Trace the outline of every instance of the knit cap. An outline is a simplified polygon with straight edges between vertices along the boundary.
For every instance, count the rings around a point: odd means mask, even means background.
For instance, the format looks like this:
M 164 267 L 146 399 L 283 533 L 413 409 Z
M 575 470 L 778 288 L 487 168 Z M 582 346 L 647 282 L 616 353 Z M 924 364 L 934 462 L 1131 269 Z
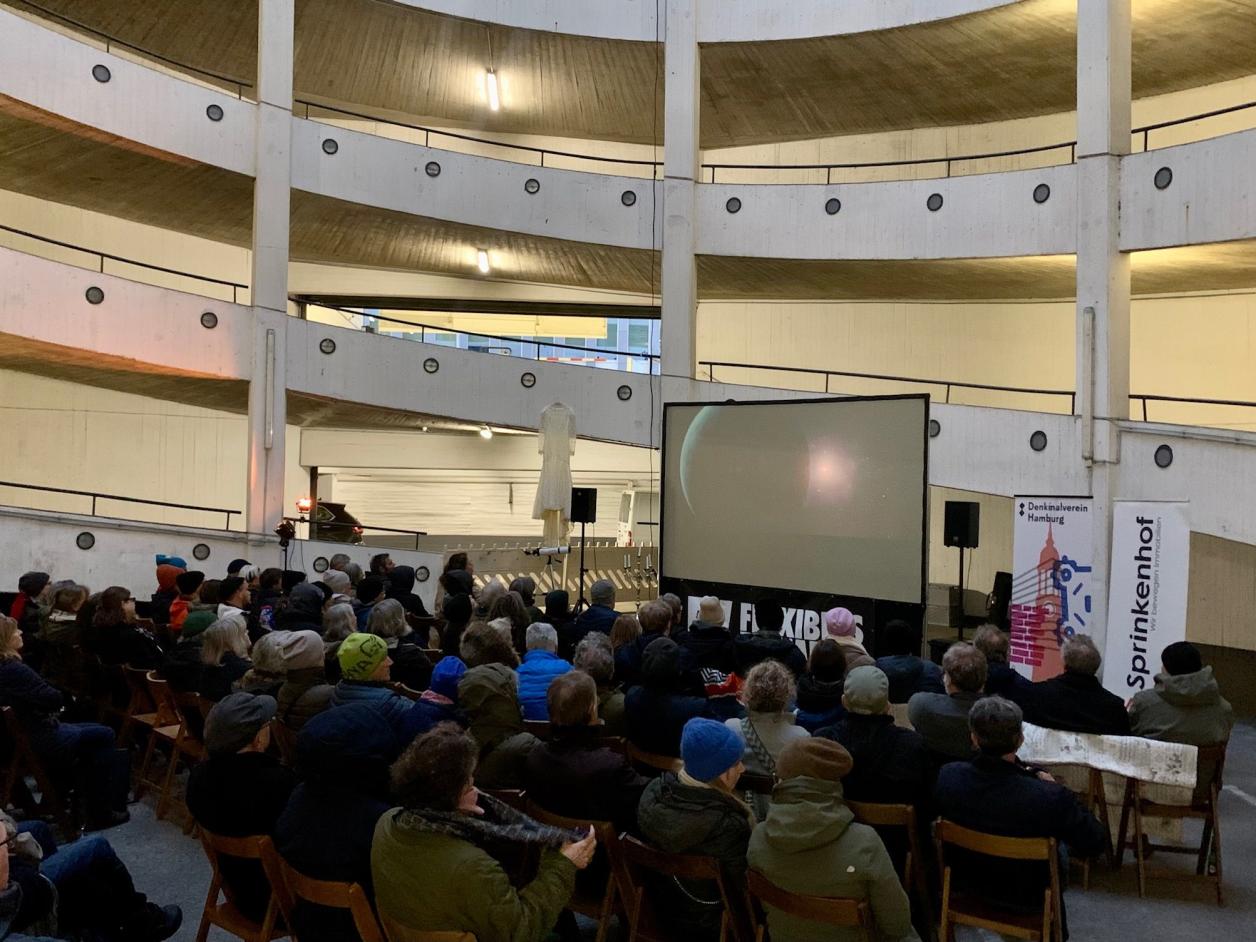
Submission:
M 235 576 L 245 567 L 250 565 L 249 561 L 242 558 L 236 558 L 229 563 L 227 569 L 227 576 Z
M 349 576 L 341 570 L 329 570 L 323 573 L 322 582 L 330 587 L 334 594 L 344 594 L 349 592 L 352 586 Z
M 176 586 L 181 593 L 186 595 L 190 595 L 196 592 L 204 581 L 205 577 L 204 572 L 192 570 L 179 573 L 175 578 L 175 582 Z
M 851 670 L 844 679 L 843 692 L 848 709 L 854 713 L 868 715 L 880 715 L 884 713 L 889 702 L 889 687 L 887 675 L 880 669 L 874 666 L 864 665 Z
M 823 619 L 827 634 L 833 637 L 854 637 L 856 625 L 854 614 L 848 609 L 841 607 L 837 607 L 824 612 Z
M 195 637 L 203 633 L 218 618 L 215 610 L 211 608 L 194 610 L 189 612 L 183 624 L 180 634 L 181 638 L 185 640 Z
M 319 635 L 312 630 L 291 631 L 279 646 L 279 652 L 287 671 L 324 667 L 325 653 L 325 646 Z
M 791 778 L 806 777 L 837 783 L 853 769 L 853 759 L 848 751 L 837 742 L 825 738 L 809 737 L 791 741 L 782 751 L 777 759 L 776 768 L 778 778 L 783 781 Z
M 187 570 L 187 564 L 184 558 L 176 556 L 161 554 L 155 554 L 155 565 L 159 566 L 164 565 L 171 565 L 179 569 Z
M 388 655 L 387 641 L 374 635 L 356 632 L 343 640 L 337 652 L 337 656 L 341 669 L 342 677 L 347 680 L 367 680 Z
M 705 624 L 723 626 L 725 619 L 723 607 L 718 597 L 712 596 L 705 596 L 700 600 L 699 611 L 699 620 Z
M 456 702 L 459 682 L 468 669 L 465 664 L 460 658 L 453 656 L 446 656 L 439 661 L 433 670 L 429 684 L 429 689 L 436 693 Z
M 731 768 L 744 757 L 745 742 L 740 735 L 720 721 L 697 716 L 686 723 L 682 733 L 681 754 L 685 770 L 689 775 L 701 782 L 710 782 Z

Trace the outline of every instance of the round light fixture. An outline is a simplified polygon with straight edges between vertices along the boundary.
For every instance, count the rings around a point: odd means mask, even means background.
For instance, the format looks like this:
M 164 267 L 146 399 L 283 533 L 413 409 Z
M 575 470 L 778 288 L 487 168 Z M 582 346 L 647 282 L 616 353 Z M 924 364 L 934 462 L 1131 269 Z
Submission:
M 216 104 L 210 104 L 206 109 L 206 114 L 209 120 L 214 122 L 218 122 L 222 120 L 224 116 L 224 112 L 221 106 L 215 103 Z
M 1044 204 L 1050 197 L 1051 191 L 1049 185 L 1045 183 L 1040 183 L 1034 188 L 1033 195 L 1034 202 L 1038 204 Z
M 327 138 L 322 141 L 321 147 L 324 153 L 328 155 L 335 155 L 338 151 L 338 143 L 335 139 Z
M 322 353 L 326 355 L 330 355 L 334 353 L 336 349 L 336 342 L 331 338 L 323 338 L 319 344 L 319 348 Z
M 930 419 L 928 425 L 928 434 L 930 438 L 935 438 L 940 435 L 941 427 L 940 422 L 935 419 Z
M 526 193 L 533 195 L 539 192 L 540 188 L 540 181 L 534 178 L 530 178 L 525 181 L 524 188 Z
M 101 304 L 105 297 L 104 290 L 97 286 L 90 286 L 85 293 L 85 297 L 88 303 L 95 305 Z
M 484 425 L 479 430 L 479 436 L 485 440 L 489 440 L 493 438 L 493 431 L 488 425 Z
M 441 172 L 441 165 L 435 161 L 428 161 L 425 166 L 425 174 L 433 179 L 439 176 Z
M 202 561 L 210 557 L 211 551 L 210 547 L 204 543 L 198 543 L 193 547 L 192 552 L 193 557 L 198 561 Z
M 78 534 L 75 541 L 78 548 L 85 551 L 92 549 L 96 543 L 95 535 L 88 531 L 83 531 Z
M 834 197 L 827 200 L 825 204 L 825 212 L 829 215 L 835 215 L 840 212 L 842 206 L 840 199 Z
M 312 563 L 312 567 L 314 571 L 321 574 L 327 571 L 329 567 L 329 560 L 323 556 L 318 556 Z
M 102 64 L 95 64 L 91 71 L 93 78 L 100 83 L 108 83 L 111 79 L 111 70 L 106 66 Z
M 430 569 L 426 566 L 420 566 L 415 569 L 415 578 L 418 583 L 425 583 L 430 577 Z
M 926 205 L 929 211 L 935 212 L 941 209 L 944 201 L 942 195 L 938 193 L 933 193 L 928 197 Z
M 433 357 L 428 357 L 423 362 L 423 368 L 426 373 L 430 374 L 434 374 L 438 372 L 440 368 L 439 361 Z
M 617 390 L 617 396 L 619 400 L 624 401 L 630 400 L 633 394 L 632 388 L 628 385 L 624 384 L 619 386 Z
M 742 203 L 740 199 L 736 197 L 731 197 L 726 202 L 726 211 L 731 214 L 735 214 L 739 212 L 742 206 Z
M 1154 186 L 1159 190 L 1165 190 L 1170 186 L 1173 180 L 1173 171 L 1168 167 L 1161 167 L 1156 172 L 1153 179 Z
M 621 195 L 621 202 L 624 206 L 629 207 L 634 206 L 637 200 L 637 195 L 634 191 L 626 190 Z
M 219 322 L 217 314 L 212 311 L 205 311 L 200 316 L 200 322 L 203 327 L 207 329 L 212 329 L 216 328 Z
M 1031 449 L 1036 452 L 1043 452 L 1047 446 L 1048 441 L 1046 433 L 1040 430 L 1032 432 L 1029 441 Z
M 521 376 L 520 380 L 521 384 L 524 388 L 532 388 L 536 385 L 537 379 L 534 373 L 530 372 L 524 372 Z
M 1167 444 L 1162 444 L 1154 451 L 1154 461 L 1157 466 L 1162 469 L 1168 468 L 1172 463 L 1174 459 L 1174 454 L 1172 448 Z

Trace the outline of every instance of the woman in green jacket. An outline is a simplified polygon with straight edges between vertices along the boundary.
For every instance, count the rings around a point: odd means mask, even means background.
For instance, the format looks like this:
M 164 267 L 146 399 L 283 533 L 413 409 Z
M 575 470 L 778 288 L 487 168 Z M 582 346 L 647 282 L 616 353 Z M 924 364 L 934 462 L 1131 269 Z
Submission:
M 385 813 L 377 823 L 370 855 L 377 909 L 383 923 L 420 931 L 464 931 L 474 934 L 478 942 L 540 942 L 550 933 L 573 893 L 576 870 L 588 867 L 597 843 L 592 830 L 585 834 L 544 826 L 475 788 L 473 779 L 479 750 L 474 739 L 454 723 L 443 723 L 416 739 L 392 766 L 392 787 L 402 806 Z M 540 862 L 535 878 L 520 890 L 514 889 L 504 868 L 484 849 L 489 844 L 499 848 L 502 843 L 540 847 Z

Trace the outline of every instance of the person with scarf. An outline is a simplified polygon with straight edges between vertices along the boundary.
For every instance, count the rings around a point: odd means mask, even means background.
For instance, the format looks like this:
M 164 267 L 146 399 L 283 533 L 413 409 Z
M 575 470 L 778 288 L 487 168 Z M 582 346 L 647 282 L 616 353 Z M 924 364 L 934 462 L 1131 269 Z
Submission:
M 545 826 L 475 788 L 474 780 L 478 751 L 475 739 L 454 724 L 442 724 L 414 741 L 394 764 L 391 773 L 393 792 L 401 806 L 385 812 L 377 824 L 370 854 L 377 911 L 388 935 L 396 936 L 391 927 L 423 932 L 440 931 L 469 932 L 480 942 L 540 942 L 549 935 L 572 896 L 577 871 L 588 867 L 596 847 L 596 835 Z M 534 879 L 518 890 L 492 852 L 500 854 L 502 848 L 541 851 Z

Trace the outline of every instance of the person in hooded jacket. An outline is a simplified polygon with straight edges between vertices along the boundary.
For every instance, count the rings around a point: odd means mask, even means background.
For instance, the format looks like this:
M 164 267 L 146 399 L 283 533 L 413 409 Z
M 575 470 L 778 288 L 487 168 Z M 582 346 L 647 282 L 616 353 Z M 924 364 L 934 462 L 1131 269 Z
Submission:
M 767 817 L 750 835 L 747 856 L 748 866 L 782 889 L 801 895 L 866 901 L 875 927 L 872 938 L 884 942 L 920 942 L 911 922 L 910 903 L 893 864 L 875 830 L 857 822 L 844 800 L 842 780 L 856 763 L 840 744 L 820 739 L 804 739 L 791 742 L 782 752 L 777 765 L 779 779 Z M 860 927 L 838 928 L 789 915 L 765 904 L 769 931 L 774 939 L 796 942 L 855 942 L 865 937 Z
M 917 634 L 906 621 L 896 619 L 887 622 L 879 637 L 881 647 L 887 654 L 876 659 L 875 666 L 882 670 L 888 679 L 890 702 L 894 704 L 907 703 L 916 692 L 945 693 L 940 666 L 918 656 L 919 644 Z
M 20 576 L 18 582 L 18 591 L 10 607 L 8 615 L 18 622 L 19 627 L 28 643 L 34 639 L 38 632 L 51 581 L 50 574 L 43 572 L 28 572 Z
M 257 587 L 253 594 L 252 603 L 249 608 L 248 622 L 250 636 L 255 642 L 264 633 L 275 629 L 275 613 L 282 600 L 282 582 L 285 571 L 276 567 L 270 567 L 261 571 L 258 576 Z
M 448 656 L 441 659 L 433 669 L 430 684 L 401 721 L 399 727 L 399 740 L 407 744 L 442 722 L 453 722 L 465 728 L 469 725 L 468 719 L 458 705 L 458 686 L 467 669 L 459 657 Z
M 681 672 L 693 673 L 706 669 L 715 669 L 724 674 L 734 673 L 736 669 L 732 635 L 725 626 L 726 617 L 719 599 L 713 595 L 701 598 L 697 619 L 685 630 L 677 633 L 673 639 L 681 646 Z
M 498 630 L 482 622 L 473 622 L 464 634 L 462 641 L 462 658 L 468 669 L 458 684 L 458 703 L 469 719 L 469 730 L 479 749 L 476 782 L 488 788 L 522 788 L 526 758 L 538 741 L 534 735 L 524 731 L 515 670 L 519 662 L 512 645 Z
M 384 599 L 374 606 L 368 619 L 367 632 L 384 639 L 388 647 L 392 664 L 390 679 L 416 691 L 425 690 L 429 683 L 433 666 L 406 620 L 406 613 L 400 599 Z
M 387 575 L 388 584 L 386 589 L 387 597 L 399 601 L 407 614 L 419 618 L 427 618 L 431 617 L 420 597 L 413 592 L 416 581 L 416 573 L 414 567 L 402 565 L 394 567 Z
M 177 637 L 193 607 L 199 603 L 198 593 L 205 580 L 205 574 L 200 571 L 184 571 L 175 576 L 176 596 L 171 602 L 169 608 L 169 621 L 168 626 L 171 634 Z
M 151 595 L 150 617 L 155 626 L 162 627 L 169 625 L 172 602 L 180 595 L 176 583 L 177 576 L 186 570 L 186 564 L 180 559 L 170 557 L 158 556 L 158 564 L 156 570 L 157 591 Z
M 334 689 L 327 681 L 324 666 L 324 645 L 322 640 L 313 630 L 290 631 L 280 648 L 284 669 L 284 681 L 277 693 L 277 718 L 289 728 L 298 732 L 311 719 L 329 708 Z
M 1130 701 L 1129 711 L 1133 735 L 1157 740 L 1194 745 L 1211 745 L 1228 741 L 1234 723 L 1232 705 L 1222 697 L 1211 666 L 1204 666 L 1198 648 L 1184 641 L 1168 645 L 1161 654 L 1162 671 L 1154 677 L 1154 688 L 1138 692 Z
M 682 735 L 687 723 L 697 717 L 712 718 L 716 715 L 711 711 L 706 698 L 685 693 L 680 666 L 680 647 L 669 638 L 658 636 L 647 647 L 642 659 L 641 684 L 630 689 L 625 696 L 625 710 L 629 740 L 641 750 L 665 756 L 680 756 Z
M 311 630 L 321 634 L 323 629 L 322 618 L 324 595 L 314 584 L 303 582 L 294 586 L 289 594 L 286 606 L 275 613 L 274 628 L 292 631 Z
M 766 598 L 755 603 L 754 610 L 755 632 L 747 635 L 739 635 L 734 641 L 735 672 L 743 678 L 754 665 L 764 660 L 773 659 L 781 661 L 798 677 L 805 670 L 806 660 L 802 652 L 791 639 L 784 637 L 781 632 L 784 622 L 784 609 L 776 599 Z
M 466 594 L 447 595 L 444 600 L 442 611 L 445 621 L 445 625 L 441 633 L 441 648 L 443 655 L 459 657 L 462 636 L 473 616 L 474 604 L 470 595 Z
M 807 670 L 797 679 L 797 704 L 796 724 L 812 733 L 820 728 L 837 722 L 846 713 L 842 703 L 843 682 L 846 672 L 846 658 L 840 646 L 835 641 L 826 638 L 819 641 L 812 648 L 807 660 Z
M 294 790 L 274 829 L 275 847 L 287 863 L 302 874 L 315 879 L 360 884 L 372 900 L 371 847 L 377 821 L 392 805 L 389 793 L 389 767 L 400 751 L 400 744 L 390 725 L 381 721 L 379 713 L 367 704 L 354 704 L 313 717 L 296 737 L 297 771 L 303 780 Z M 350 942 L 359 938 L 348 911 L 316 906 L 300 902 L 294 911 L 292 928 L 301 939 L 310 942 Z

